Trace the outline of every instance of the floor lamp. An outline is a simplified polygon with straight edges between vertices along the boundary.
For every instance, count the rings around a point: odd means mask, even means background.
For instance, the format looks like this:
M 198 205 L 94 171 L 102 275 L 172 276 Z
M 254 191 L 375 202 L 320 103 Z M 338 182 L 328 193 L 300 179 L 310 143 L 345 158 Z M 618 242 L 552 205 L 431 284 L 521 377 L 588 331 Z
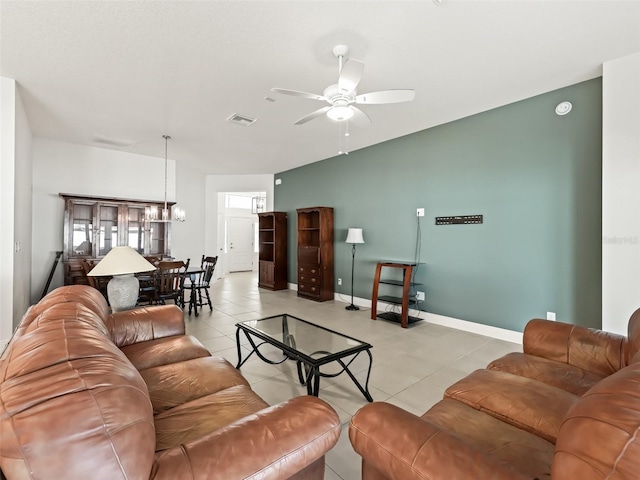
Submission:
M 346 244 L 352 244 L 352 261 L 351 284 L 351 304 L 346 307 L 346 310 L 359 310 L 358 306 L 354 305 L 353 300 L 354 271 L 355 256 L 356 250 L 356 244 L 364 244 L 362 229 L 358 228 L 348 228 L 348 234 L 346 240 Z

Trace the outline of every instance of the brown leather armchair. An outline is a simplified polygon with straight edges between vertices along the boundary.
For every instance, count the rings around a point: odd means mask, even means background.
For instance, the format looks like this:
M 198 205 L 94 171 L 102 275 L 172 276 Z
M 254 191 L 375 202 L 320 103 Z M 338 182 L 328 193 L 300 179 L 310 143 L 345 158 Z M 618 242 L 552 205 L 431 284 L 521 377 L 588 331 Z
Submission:
M 104 297 L 94 288 L 79 285 L 56 289 L 28 311 L 0 359 L 0 468 L 9 480 L 28 479 L 203 479 L 323 479 L 324 454 L 335 445 L 340 433 L 338 414 L 326 403 L 316 397 L 304 396 L 270 407 L 251 388 L 240 372 L 222 358 L 213 357 L 194 337 L 185 335 L 183 313 L 177 306 L 155 306 L 110 314 Z
M 491 363 L 488 370 L 477 370 L 448 388 L 443 399 L 420 417 L 392 405 L 380 402 L 367 405 L 358 411 L 351 421 L 349 434 L 354 450 L 362 456 L 362 479 L 381 480 L 428 479 L 432 480 L 479 479 L 629 480 L 639 478 L 640 456 L 640 313 L 638 309 L 630 319 L 628 338 L 596 330 L 541 320 L 530 321 L 525 330 L 523 353 L 512 353 Z

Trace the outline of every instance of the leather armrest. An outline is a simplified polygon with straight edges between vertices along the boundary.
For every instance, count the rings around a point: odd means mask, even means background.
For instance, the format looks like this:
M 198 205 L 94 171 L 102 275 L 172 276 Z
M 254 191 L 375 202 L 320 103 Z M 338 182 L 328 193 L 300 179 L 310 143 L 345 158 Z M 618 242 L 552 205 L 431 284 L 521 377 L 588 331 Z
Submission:
M 161 305 L 163 306 L 142 307 L 110 314 L 106 319 L 105 323 L 111 335 L 112 341 L 119 347 L 170 336 L 185 334 L 184 315 L 181 309 L 174 305 Z
M 394 405 L 382 402 L 375 402 L 362 407 L 350 421 L 349 436 L 354 450 L 389 479 L 428 479 L 432 480 L 471 479 L 490 478 L 494 480 L 518 480 L 527 478 L 507 465 L 499 462 L 456 437 L 421 418 Z
M 524 331 L 523 342 L 523 349 L 525 353 L 572 365 L 603 376 L 611 375 L 625 366 L 624 352 L 625 352 L 626 337 L 612 333 L 569 324 L 538 319 L 528 321 Z
M 218 478 L 225 479 L 258 479 L 263 480 L 289 478 L 323 456 L 337 443 L 341 429 L 340 420 L 334 409 L 324 401 L 312 396 L 301 396 L 265 409 L 244 418 L 197 440 L 157 453 L 151 480 L 185 480 Z

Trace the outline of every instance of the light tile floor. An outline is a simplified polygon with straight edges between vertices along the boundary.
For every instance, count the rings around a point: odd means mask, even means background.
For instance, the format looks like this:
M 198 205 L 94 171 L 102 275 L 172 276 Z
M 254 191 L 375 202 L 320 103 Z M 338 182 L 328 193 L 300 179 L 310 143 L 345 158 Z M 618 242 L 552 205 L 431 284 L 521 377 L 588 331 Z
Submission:
M 419 416 L 441 399 L 445 388 L 474 370 L 484 367 L 492 360 L 511 351 L 521 351 L 520 345 L 437 325 L 422 321 L 403 329 L 398 324 L 381 320 L 371 321 L 370 310 L 346 311 L 344 302 L 330 301 L 319 303 L 297 297 L 296 291 L 286 290 L 274 292 L 258 288 L 256 273 L 247 272 L 231 274 L 213 284 L 210 290 L 214 307 L 212 313 L 206 306 L 199 317 L 185 315 L 187 333 L 194 335 L 215 355 L 224 356 L 235 366 L 238 361 L 235 336 L 237 322 L 283 313 L 288 313 L 372 344 L 373 366 L 368 388 L 374 400 L 390 402 Z M 338 444 L 327 454 L 325 480 L 360 480 L 361 459 L 353 450 L 348 438 L 348 423 L 353 414 L 367 402 L 348 376 L 342 375 L 335 378 L 321 378 L 319 397 L 332 405 L 339 415 L 342 423 L 342 433 Z M 299 385 L 294 361 L 275 366 L 267 364 L 254 355 L 240 369 L 257 394 L 272 405 L 299 395 L 306 395 L 306 387 Z M 368 363 L 367 355 L 361 355 L 352 365 L 352 370 L 360 381 L 364 385 Z

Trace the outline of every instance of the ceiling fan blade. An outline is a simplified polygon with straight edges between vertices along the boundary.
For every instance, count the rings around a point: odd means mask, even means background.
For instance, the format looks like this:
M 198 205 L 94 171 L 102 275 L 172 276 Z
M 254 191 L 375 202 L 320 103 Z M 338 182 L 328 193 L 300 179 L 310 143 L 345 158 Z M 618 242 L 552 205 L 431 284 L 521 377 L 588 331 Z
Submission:
M 296 125 L 300 125 L 305 123 L 311 120 L 324 114 L 333 107 L 330 106 L 326 106 L 311 113 L 301 118 L 293 124 Z
M 288 89 L 276 88 L 272 88 L 271 91 L 282 94 L 299 97 L 311 99 L 316 100 L 327 100 L 324 96 L 316 94 L 305 92 Z
M 366 127 L 370 125 L 371 121 L 367 114 L 363 111 L 356 107 L 350 104 L 350 108 L 354 111 L 353 117 L 349 120 L 359 127 Z
M 364 68 L 364 63 L 358 60 L 352 59 L 351 58 L 346 60 L 339 75 L 338 86 L 340 91 L 343 92 L 349 93 L 355 90 L 361 79 Z
M 412 101 L 415 97 L 415 91 L 408 89 L 400 89 L 396 90 L 389 90 L 366 93 L 356 96 L 355 102 L 358 104 L 381 104 L 398 103 Z

